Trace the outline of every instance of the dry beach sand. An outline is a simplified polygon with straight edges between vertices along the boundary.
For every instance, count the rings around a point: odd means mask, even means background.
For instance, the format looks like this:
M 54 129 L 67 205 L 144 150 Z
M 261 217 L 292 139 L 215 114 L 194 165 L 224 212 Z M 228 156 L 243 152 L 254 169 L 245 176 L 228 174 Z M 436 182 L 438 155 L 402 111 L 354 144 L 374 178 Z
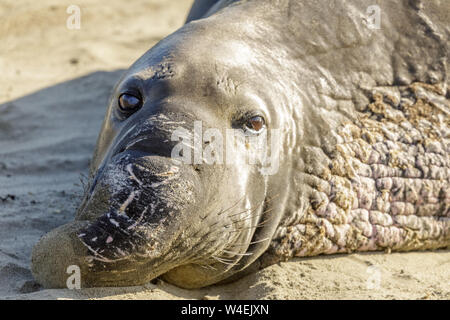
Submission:
M 78 290 L 41 290 L 33 280 L 30 270 L 30 255 L 33 244 L 47 231 L 71 220 L 83 190 L 80 176 L 87 174 L 88 165 L 100 127 L 110 90 L 124 69 L 159 40 L 181 26 L 191 4 L 192 0 L 105 0 L 99 1 L 77 0 L 76 4 L 81 8 L 81 30 L 70 30 L 66 27 L 67 7 L 75 1 L 57 0 L 2 0 L 0 4 L 0 279 L 0 298 L 25 299 L 265 299 L 359 299 L 370 298 L 393 299 L 450 299 L 450 251 L 329 256 L 304 259 L 274 265 L 244 278 L 234 283 L 197 290 L 183 290 L 159 281 L 142 287 L 122 288 L 97 288 Z

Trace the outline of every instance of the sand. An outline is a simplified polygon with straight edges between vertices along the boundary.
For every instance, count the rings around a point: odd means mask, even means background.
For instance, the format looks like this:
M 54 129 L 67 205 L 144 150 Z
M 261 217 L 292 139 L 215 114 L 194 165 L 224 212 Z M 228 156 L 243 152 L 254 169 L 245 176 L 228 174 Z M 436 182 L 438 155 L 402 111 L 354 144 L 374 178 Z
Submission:
M 384 253 L 326 256 L 296 260 L 271 266 L 231 284 L 216 286 L 198 290 L 183 290 L 158 280 L 145 286 L 128 288 L 97 288 L 77 290 L 42 290 L 33 280 L 30 270 L 30 256 L 32 247 L 44 233 L 72 219 L 83 190 L 82 181 L 87 171 L 110 91 L 124 69 L 158 41 L 181 26 L 192 0 L 107 0 L 98 1 L 78 0 L 76 4 L 81 8 L 81 28 L 72 30 L 66 28 L 67 8 L 74 1 L 58 0 L 2 0 L 0 7 L 0 269 L 0 299 L 298 299 L 450 299 L 450 251 L 402 253 Z

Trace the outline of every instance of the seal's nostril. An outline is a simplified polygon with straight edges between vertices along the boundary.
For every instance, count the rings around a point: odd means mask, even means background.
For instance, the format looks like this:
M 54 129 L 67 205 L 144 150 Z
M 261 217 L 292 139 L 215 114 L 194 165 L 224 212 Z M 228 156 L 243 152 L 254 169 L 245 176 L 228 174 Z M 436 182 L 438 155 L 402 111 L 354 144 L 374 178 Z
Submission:
M 156 135 L 142 135 L 126 143 L 122 143 L 117 149 L 117 152 L 114 153 L 114 156 L 122 153 L 132 152 L 140 152 L 146 155 L 157 155 L 167 157 L 171 157 L 171 154 L 173 146 L 172 144 L 168 143 L 164 136 L 163 137 Z

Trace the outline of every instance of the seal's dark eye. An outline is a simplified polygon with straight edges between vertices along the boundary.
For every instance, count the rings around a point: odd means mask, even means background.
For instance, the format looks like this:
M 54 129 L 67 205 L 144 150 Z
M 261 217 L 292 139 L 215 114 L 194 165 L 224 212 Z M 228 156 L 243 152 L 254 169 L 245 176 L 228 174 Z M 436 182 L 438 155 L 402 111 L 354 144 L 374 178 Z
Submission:
M 247 128 L 256 132 L 259 132 L 264 128 L 265 122 L 264 118 L 260 116 L 253 116 L 247 120 L 246 124 L 245 124 Z
M 119 106 L 121 111 L 127 113 L 135 112 L 136 110 L 140 108 L 141 104 L 141 100 L 138 96 L 126 93 L 123 93 L 119 98 Z

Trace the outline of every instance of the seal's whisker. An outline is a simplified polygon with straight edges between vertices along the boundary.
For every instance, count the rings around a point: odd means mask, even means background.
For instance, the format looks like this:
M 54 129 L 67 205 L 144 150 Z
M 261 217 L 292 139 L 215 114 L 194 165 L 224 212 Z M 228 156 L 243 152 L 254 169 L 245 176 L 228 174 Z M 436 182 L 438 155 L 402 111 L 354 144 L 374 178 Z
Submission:
M 256 240 L 248 243 L 248 245 L 256 244 L 261 243 L 265 241 L 270 240 L 270 238 L 268 237 L 260 240 Z M 237 246 L 247 245 L 247 243 L 234 243 L 231 247 L 231 248 Z
M 250 211 L 249 214 L 247 216 L 243 217 L 240 219 L 233 221 L 231 224 L 225 225 L 227 227 L 236 224 L 236 223 L 245 221 L 253 218 L 257 218 L 260 217 L 266 213 L 273 211 L 274 208 L 270 208 L 270 209 L 263 211 L 260 213 L 256 215 L 251 215 Z
M 217 271 L 217 269 L 210 265 L 203 265 L 199 264 L 200 267 L 204 268 L 204 269 Z
M 276 217 L 272 216 L 271 216 L 266 219 L 260 222 L 256 225 L 256 227 L 260 227 L 264 225 Z
M 272 211 L 275 208 L 270 208 L 270 209 L 263 211 L 260 213 L 256 215 L 251 215 L 251 212 L 249 212 L 247 216 L 237 220 L 233 221 L 230 223 L 222 225 L 209 231 L 207 234 L 208 235 L 222 228 L 227 228 L 232 226 L 239 222 L 242 222 L 253 218 L 257 218 L 268 212 Z M 246 230 L 246 228 L 241 228 L 237 230 Z M 214 226 L 218 224 L 219 222 L 216 223 L 211 226 Z M 246 211 L 244 211 L 240 213 L 244 213 Z
M 253 209 L 249 209 L 242 211 L 239 212 L 228 216 L 230 218 L 239 214 L 242 214 L 250 210 L 249 214 L 251 214 L 251 212 L 259 208 L 257 207 Z M 215 226 L 221 222 L 220 220 L 210 225 L 210 227 L 211 227 Z M 234 222 L 230 223 L 232 224 L 222 225 L 219 227 L 225 227 L 230 226 L 234 224 Z M 235 220 L 238 221 L 240 220 Z M 215 228 L 214 230 L 216 230 Z
M 274 210 L 274 208 L 271 208 L 267 210 L 260 213 L 256 215 L 252 215 L 245 217 L 244 217 L 241 219 L 233 221 L 234 223 L 239 222 L 240 222 L 250 219 L 250 218 L 259 217 L 266 213 L 270 212 Z
M 265 200 L 261 201 L 261 203 L 254 207 L 231 215 L 228 216 L 230 217 L 234 217 L 232 216 L 238 215 L 250 210 L 251 211 L 253 211 L 257 209 L 263 205 L 263 204 L 267 204 L 274 200 L 279 194 L 277 194 L 270 199 L 266 201 Z
M 254 211 L 261 207 L 261 205 L 269 203 L 279 196 L 279 193 L 267 200 L 262 200 L 261 203 L 254 207 L 229 215 L 227 216 L 231 218 L 237 215 L 239 215 L 249 211 L 249 215 Z M 243 198 L 243 196 L 240 200 L 230 207 L 224 211 L 222 211 L 217 215 L 220 215 L 225 212 L 236 206 Z M 220 221 L 218 221 L 210 225 L 210 227 L 213 227 L 220 223 Z M 233 223 L 227 225 L 223 225 L 220 227 L 227 227 L 233 225 L 235 222 L 231 222 Z M 268 212 L 273 209 L 268 209 L 270 210 L 263 211 L 261 214 Z M 242 221 L 245 219 L 236 220 L 236 223 L 237 222 Z M 217 228 L 210 231 L 211 232 L 217 230 Z
M 230 266 L 236 265 L 235 264 L 233 261 L 233 260 L 226 259 L 215 256 L 211 256 L 213 259 L 225 265 Z
M 214 255 L 211 257 L 219 259 L 223 261 L 230 262 L 235 262 L 233 261 L 235 260 L 226 258 L 215 256 L 217 255 Z
M 239 199 L 236 203 L 224 210 L 223 209 L 218 212 L 220 213 L 217 213 L 217 216 L 219 216 L 233 208 L 241 201 L 244 199 L 245 195 L 243 197 Z M 211 224 L 210 227 L 212 227 L 216 225 L 220 222 L 220 220 L 216 222 Z M 203 218 L 201 219 L 203 220 L 210 215 L 213 211 L 211 211 Z
M 281 193 L 277 193 L 274 195 L 266 201 L 265 202 L 265 203 L 269 203 L 273 201 L 275 199 L 280 196 Z
M 259 205 L 256 207 L 247 209 L 233 214 L 228 216 L 230 218 L 231 218 L 238 215 L 248 212 L 250 213 L 253 212 L 261 207 L 261 205 Z
M 227 254 L 230 254 L 240 256 L 250 256 L 254 254 L 251 252 L 247 253 L 243 253 L 235 252 L 227 250 L 223 250 L 221 251 Z
M 223 209 L 217 214 L 218 216 L 221 215 L 226 212 L 233 208 L 240 202 L 245 198 L 245 195 L 243 195 L 242 198 L 241 198 L 234 204 L 228 208 L 224 210 Z
M 257 227 L 259 227 L 263 226 L 267 223 L 273 219 L 275 218 L 272 216 L 270 216 L 270 217 L 263 221 L 258 224 Z
M 273 217 L 269 217 L 269 218 L 254 226 L 245 227 L 236 229 L 237 230 L 228 231 L 231 233 L 238 232 L 243 230 L 247 230 L 259 228 L 263 226 L 272 219 L 273 219 Z

